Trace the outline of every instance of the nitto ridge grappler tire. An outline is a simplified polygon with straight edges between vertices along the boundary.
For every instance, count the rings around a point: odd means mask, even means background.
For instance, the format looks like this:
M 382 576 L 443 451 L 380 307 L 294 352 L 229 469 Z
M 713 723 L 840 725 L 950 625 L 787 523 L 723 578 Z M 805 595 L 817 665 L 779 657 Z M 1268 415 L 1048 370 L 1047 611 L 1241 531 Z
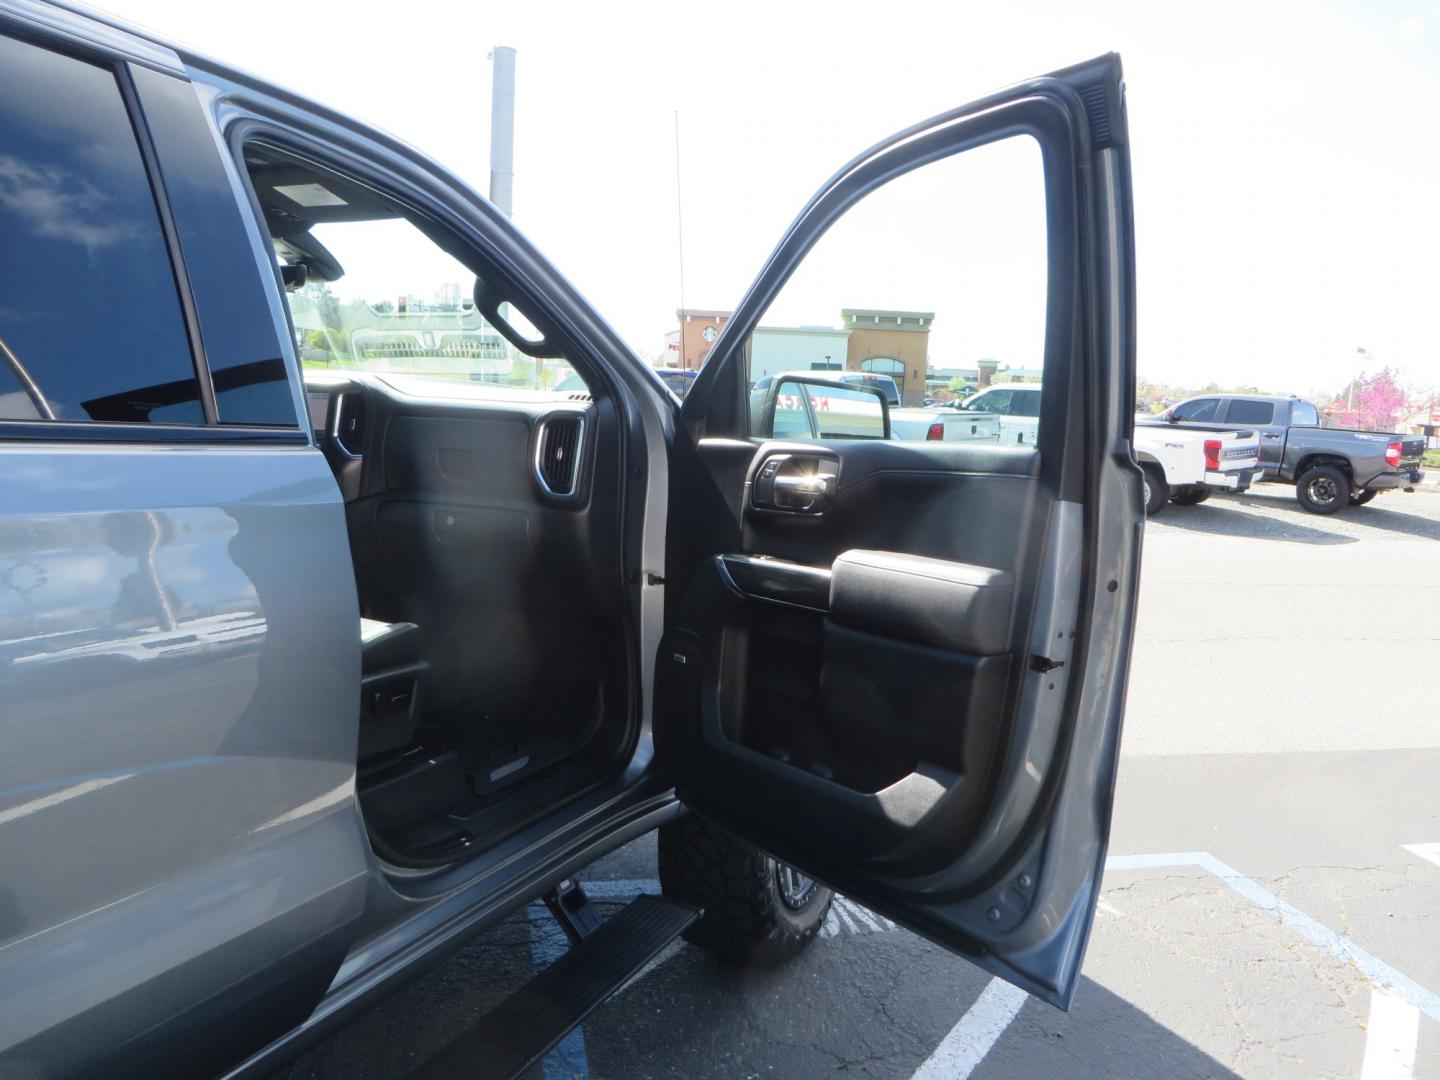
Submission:
M 1331 465 L 1317 465 L 1306 470 L 1296 481 L 1297 499 L 1302 507 L 1312 513 L 1323 515 L 1333 514 L 1349 504 L 1350 494 L 1350 483 L 1348 477 L 1338 467 Z
M 731 963 L 773 967 L 795 956 L 817 935 L 833 899 L 833 891 L 716 826 L 691 815 L 661 827 L 658 838 L 660 883 L 663 895 L 702 907 L 705 914 L 685 932 L 684 938 Z

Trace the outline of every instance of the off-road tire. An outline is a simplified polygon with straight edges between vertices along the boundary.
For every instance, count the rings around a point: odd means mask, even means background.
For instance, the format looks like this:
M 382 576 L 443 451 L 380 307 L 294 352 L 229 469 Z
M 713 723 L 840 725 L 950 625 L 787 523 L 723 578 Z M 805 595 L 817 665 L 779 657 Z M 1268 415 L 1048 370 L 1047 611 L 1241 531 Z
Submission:
M 1350 504 L 1350 481 L 1341 469 L 1332 465 L 1317 465 L 1306 470 L 1296 481 L 1297 499 L 1302 507 L 1313 514 L 1332 515 Z
M 798 908 L 789 907 L 782 895 L 777 872 L 783 865 L 768 854 L 712 824 L 692 815 L 660 827 L 658 840 L 660 885 L 663 895 L 704 908 L 704 915 L 685 932 L 685 939 L 730 963 L 767 967 L 778 965 L 800 953 L 817 935 L 832 902 L 834 892 L 817 882 Z
M 1170 490 L 1160 466 L 1152 463 L 1145 463 L 1140 465 L 1145 477 L 1145 517 L 1153 517 L 1164 509 L 1170 497 Z

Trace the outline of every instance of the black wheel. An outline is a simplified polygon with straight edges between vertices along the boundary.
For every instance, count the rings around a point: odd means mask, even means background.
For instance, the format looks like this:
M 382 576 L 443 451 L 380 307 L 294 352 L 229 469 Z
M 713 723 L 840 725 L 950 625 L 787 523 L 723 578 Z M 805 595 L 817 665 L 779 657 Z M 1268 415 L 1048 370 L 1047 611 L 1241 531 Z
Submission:
M 773 967 L 797 955 L 817 934 L 833 899 L 833 891 L 731 834 L 692 815 L 659 829 L 659 871 L 662 894 L 704 908 L 704 914 L 685 934 L 686 939 L 729 962 Z
M 1179 490 L 1171 496 L 1170 501 L 1177 505 L 1184 506 L 1197 505 L 1207 500 L 1211 494 L 1208 488 L 1196 486 Z
M 1350 497 L 1350 483 L 1345 474 L 1335 465 L 1319 465 L 1306 470 L 1298 479 L 1296 484 L 1297 500 L 1309 512 L 1324 515 L 1333 514 L 1348 504 Z
M 1146 463 L 1141 465 L 1144 476 L 1144 489 L 1145 515 L 1150 518 L 1163 510 L 1170 497 L 1170 490 L 1159 464 Z
M 1379 489 L 1372 488 L 1351 493 L 1349 500 L 1350 506 L 1362 506 L 1373 500 L 1379 494 Z

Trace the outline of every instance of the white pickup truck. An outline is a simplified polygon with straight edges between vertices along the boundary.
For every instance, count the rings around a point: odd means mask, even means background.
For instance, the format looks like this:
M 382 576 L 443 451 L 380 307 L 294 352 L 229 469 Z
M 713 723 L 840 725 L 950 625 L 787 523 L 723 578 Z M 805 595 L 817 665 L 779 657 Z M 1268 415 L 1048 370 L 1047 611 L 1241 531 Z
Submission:
M 1134 453 L 1145 475 L 1146 514 L 1152 517 L 1172 501 L 1179 505 L 1194 505 L 1207 499 L 1212 491 L 1244 492 L 1260 476 L 1259 435 L 1255 432 L 1156 424 L 1135 427 L 1133 439 Z M 978 432 L 973 438 L 1011 444 L 1033 444 L 1038 430 L 1042 386 L 1036 382 L 994 385 L 966 399 L 958 408 L 943 407 L 927 410 L 932 413 L 949 413 L 976 424 Z

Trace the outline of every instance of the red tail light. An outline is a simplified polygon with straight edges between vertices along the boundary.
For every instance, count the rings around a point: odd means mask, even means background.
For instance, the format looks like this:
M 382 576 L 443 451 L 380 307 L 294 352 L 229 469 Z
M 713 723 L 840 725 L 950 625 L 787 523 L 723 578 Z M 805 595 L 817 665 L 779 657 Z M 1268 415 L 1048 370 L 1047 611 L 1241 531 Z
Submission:
M 1402 443 L 1398 440 L 1388 444 L 1386 448 L 1384 457 L 1387 465 L 1393 468 L 1398 466 L 1402 452 Z
M 1221 441 L 1217 439 L 1205 440 L 1204 446 L 1206 470 L 1214 471 L 1219 470 L 1220 466 Z
M 942 422 L 935 422 L 928 426 L 926 437 L 926 441 L 936 441 L 943 440 L 944 436 L 944 427 Z

